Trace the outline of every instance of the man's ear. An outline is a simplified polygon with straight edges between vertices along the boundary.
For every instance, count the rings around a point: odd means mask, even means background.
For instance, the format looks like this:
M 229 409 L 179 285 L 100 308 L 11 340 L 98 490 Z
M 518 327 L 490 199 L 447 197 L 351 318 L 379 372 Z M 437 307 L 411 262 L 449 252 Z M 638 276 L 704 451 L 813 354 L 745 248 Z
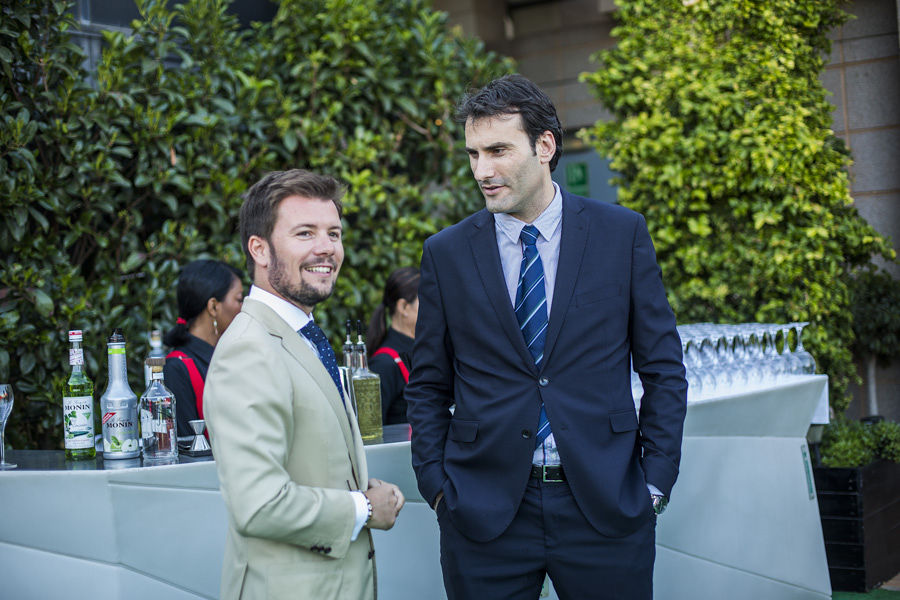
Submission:
M 536 140 L 535 151 L 541 163 L 549 163 L 552 159 L 556 152 L 557 147 L 555 137 L 549 130 L 545 130 Z
M 268 242 L 264 239 L 255 235 L 251 235 L 248 241 L 248 251 L 254 262 L 256 267 L 267 268 L 269 264 L 270 256 L 270 251 Z

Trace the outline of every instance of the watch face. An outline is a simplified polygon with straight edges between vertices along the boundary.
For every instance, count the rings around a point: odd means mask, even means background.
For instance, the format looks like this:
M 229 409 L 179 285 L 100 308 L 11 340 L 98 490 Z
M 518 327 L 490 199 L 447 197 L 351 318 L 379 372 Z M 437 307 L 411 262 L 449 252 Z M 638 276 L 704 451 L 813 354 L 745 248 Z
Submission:
M 667 504 L 667 499 L 663 496 L 657 495 L 653 495 L 653 506 L 654 512 L 658 515 L 662 513 L 665 509 Z

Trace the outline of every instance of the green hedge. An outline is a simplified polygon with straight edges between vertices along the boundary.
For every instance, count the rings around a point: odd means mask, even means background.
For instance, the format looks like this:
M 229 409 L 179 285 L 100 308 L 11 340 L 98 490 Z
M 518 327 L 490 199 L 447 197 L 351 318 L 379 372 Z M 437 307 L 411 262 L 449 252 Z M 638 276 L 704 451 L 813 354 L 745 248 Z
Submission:
M 848 406 L 848 382 L 856 377 L 851 351 L 853 332 L 847 275 L 877 253 L 891 260 L 895 255 L 889 244 L 857 214 L 849 194 L 846 147 L 831 131 L 831 109 L 819 78 L 831 45 L 826 35 L 846 19 L 834 0 L 619 0 L 617 47 L 597 53 L 600 70 L 582 76 L 615 117 L 584 132 L 584 138 L 612 159 L 611 168 L 619 173 L 619 201 L 647 215 L 672 304 L 679 321 L 770 322 L 811 321 L 804 333 L 804 344 L 814 355 L 820 371 L 829 374 L 832 406 L 840 412 Z
M 242 192 L 267 171 L 301 166 L 334 174 L 348 183 L 345 218 L 347 256 L 335 295 L 316 315 L 337 344 L 345 318 L 366 318 L 380 298 L 382 282 L 393 267 L 418 263 L 423 239 L 481 205 L 460 146 L 461 132 L 450 116 L 455 101 L 465 90 L 511 70 L 510 62 L 484 50 L 481 44 L 447 28 L 445 14 L 433 11 L 426 0 L 283 0 L 274 21 L 242 30 L 222 0 L 194 0 L 170 10 L 163 0 L 139 0 L 141 19 L 132 24 L 133 34 L 106 33 L 102 60 L 95 74 L 83 69 L 84 54 L 68 37 L 75 26 L 68 1 L 21 0 L 0 9 L 0 119 L 0 180 L 2 271 L 0 278 L 0 380 L 13 382 L 17 401 L 7 431 L 9 443 L 18 448 L 61 448 L 61 386 L 68 372 L 66 330 L 83 328 L 88 370 L 101 394 L 106 382 L 105 339 L 113 327 L 123 327 L 129 342 L 130 380 L 135 391 L 142 387 L 141 359 L 147 351 L 146 331 L 171 327 L 175 317 L 174 283 L 181 265 L 199 257 L 213 257 L 244 267 L 237 231 L 237 216 Z

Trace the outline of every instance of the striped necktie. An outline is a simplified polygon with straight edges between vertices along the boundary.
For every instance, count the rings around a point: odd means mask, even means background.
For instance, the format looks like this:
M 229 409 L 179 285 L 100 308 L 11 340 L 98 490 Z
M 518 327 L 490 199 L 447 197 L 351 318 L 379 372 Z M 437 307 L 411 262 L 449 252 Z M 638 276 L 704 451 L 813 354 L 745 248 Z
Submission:
M 311 319 L 305 326 L 300 329 L 300 333 L 309 340 L 316 346 L 321 362 L 328 372 L 335 384 L 343 401 L 344 398 L 336 357 L 334 352 L 323 331 Z
M 520 234 L 520 238 L 523 243 L 523 255 L 517 289 L 515 307 L 515 313 L 526 344 L 534 360 L 536 366 L 540 368 L 543 358 L 548 318 L 543 266 L 536 244 L 539 231 L 532 225 L 525 225 Z M 536 439 L 536 447 L 541 445 L 551 432 L 545 408 L 542 402 Z

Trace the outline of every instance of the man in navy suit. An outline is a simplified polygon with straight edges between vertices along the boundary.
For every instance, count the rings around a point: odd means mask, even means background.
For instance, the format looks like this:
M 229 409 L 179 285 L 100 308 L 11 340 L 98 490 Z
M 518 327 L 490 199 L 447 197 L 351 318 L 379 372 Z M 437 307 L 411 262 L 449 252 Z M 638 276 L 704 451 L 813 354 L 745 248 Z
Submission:
M 406 393 L 412 436 L 412 459 L 420 492 L 436 511 L 441 533 L 441 563 L 449 599 L 537 599 L 546 573 L 562 599 L 651 599 L 656 516 L 664 507 L 678 473 L 687 388 L 679 339 L 644 218 L 628 209 L 568 194 L 550 180 L 561 150 L 562 131 L 554 106 L 538 86 L 515 74 L 496 80 L 462 100 L 459 109 L 472 171 L 487 208 L 429 238 L 423 250 L 414 369 Z M 630 383 L 632 363 L 645 389 L 637 416 Z

